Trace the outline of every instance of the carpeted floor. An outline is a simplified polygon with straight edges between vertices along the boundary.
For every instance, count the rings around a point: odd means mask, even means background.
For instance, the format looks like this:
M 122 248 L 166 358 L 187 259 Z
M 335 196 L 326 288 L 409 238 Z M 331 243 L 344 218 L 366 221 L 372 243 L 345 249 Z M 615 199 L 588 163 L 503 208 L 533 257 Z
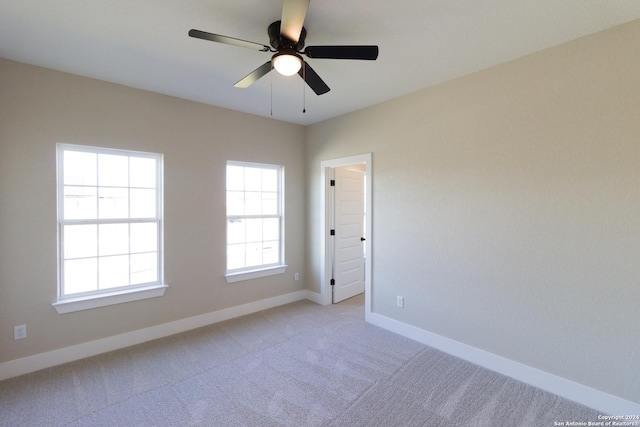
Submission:
M 364 322 L 364 299 L 360 296 L 336 305 L 325 307 L 303 301 L 110 353 L 0 382 L 0 426 L 224 426 L 553 426 L 555 421 L 597 421 L 597 412 L 427 347 Z

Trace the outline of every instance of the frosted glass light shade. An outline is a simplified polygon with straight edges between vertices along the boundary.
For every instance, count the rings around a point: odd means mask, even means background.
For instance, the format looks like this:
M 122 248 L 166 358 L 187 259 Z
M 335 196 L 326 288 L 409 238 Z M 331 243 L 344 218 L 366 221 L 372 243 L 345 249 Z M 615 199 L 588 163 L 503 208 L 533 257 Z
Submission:
M 278 54 L 273 59 L 273 64 L 275 69 L 281 74 L 285 76 L 290 76 L 296 74 L 300 69 L 302 65 L 302 61 L 300 57 L 296 55 L 288 54 Z

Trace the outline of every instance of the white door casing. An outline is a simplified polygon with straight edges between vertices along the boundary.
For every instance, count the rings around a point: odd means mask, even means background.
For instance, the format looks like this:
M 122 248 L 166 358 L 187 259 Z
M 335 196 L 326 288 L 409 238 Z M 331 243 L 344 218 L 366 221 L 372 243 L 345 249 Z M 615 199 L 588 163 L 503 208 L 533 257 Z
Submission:
M 374 195 L 372 190 L 375 179 L 373 172 L 372 152 L 352 156 L 321 161 L 320 198 L 320 251 L 319 255 L 320 277 L 320 293 L 317 298 L 317 302 L 324 305 L 332 304 L 332 289 L 330 282 L 332 275 L 332 239 L 329 232 L 332 226 L 333 208 L 333 201 L 330 183 L 332 168 L 357 164 L 364 165 L 366 182 L 366 206 L 365 231 L 366 240 L 364 244 L 366 249 L 365 280 L 365 320 L 370 321 L 372 315 L 373 299 L 373 294 L 372 290 L 374 278 L 373 268 L 375 261 L 375 254 L 373 250 L 373 244 L 375 237 L 372 231 L 374 214 L 373 205 Z

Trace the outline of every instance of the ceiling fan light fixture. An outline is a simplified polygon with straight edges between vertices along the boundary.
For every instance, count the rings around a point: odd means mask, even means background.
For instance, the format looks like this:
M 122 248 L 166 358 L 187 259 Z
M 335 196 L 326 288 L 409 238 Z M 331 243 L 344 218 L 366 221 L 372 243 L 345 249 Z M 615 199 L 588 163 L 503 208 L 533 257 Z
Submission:
M 302 58 L 298 55 L 294 53 L 277 53 L 272 59 L 274 68 L 282 75 L 287 76 L 291 76 L 297 73 L 301 69 L 302 65 Z

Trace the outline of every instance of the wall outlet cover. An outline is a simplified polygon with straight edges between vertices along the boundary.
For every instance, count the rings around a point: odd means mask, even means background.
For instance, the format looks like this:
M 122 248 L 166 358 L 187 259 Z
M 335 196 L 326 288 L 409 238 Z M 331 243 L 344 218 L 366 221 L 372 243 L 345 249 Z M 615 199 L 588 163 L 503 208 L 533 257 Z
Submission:
M 27 335 L 26 330 L 26 325 L 20 325 L 14 327 L 14 340 L 25 339 Z

